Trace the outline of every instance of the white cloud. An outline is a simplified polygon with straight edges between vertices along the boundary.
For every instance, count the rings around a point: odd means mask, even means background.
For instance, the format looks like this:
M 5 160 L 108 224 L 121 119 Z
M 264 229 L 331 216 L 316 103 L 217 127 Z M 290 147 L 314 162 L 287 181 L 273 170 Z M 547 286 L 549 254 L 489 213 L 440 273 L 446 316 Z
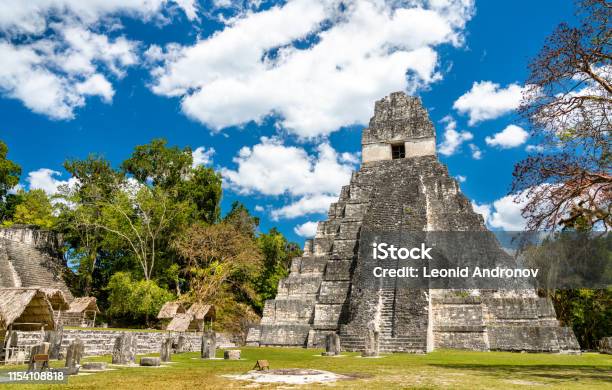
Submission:
M 211 147 L 212 148 L 206 149 L 205 147 L 201 146 L 192 151 L 192 155 L 193 161 L 192 165 L 194 168 L 200 165 L 207 165 L 212 163 L 212 157 L 215 153 L 215 149 Z
M 70 178 L 67 180 L 59 180 L 55 177 L 61 176 L 61 173 L 47 168 L 43 168 L 29 172 L 26 180 L 29 184 L 29 190 L 38 189 L 42 189 L 49 195 L 53 195 L 57 193 L 60 186 L 65 185 L 72 187 L 77 183 L 77 178 Z
M 0 94 L 21 101 L 26 107 L 34 112 L 46 115 L 53 119 L 72 119 L 76 109 L 85 105 L 87 97 L 97 96 L 107 103 L 111 102 L 115 92 L 109 78 L 122 78 L 127 68 L 138 63 L 138 44 L 117 33 L 123 27 L 117 22 L 119 16 L 128 16 L 147 21 L 153 18 L 167 18 L 162 14 L 172 8 L 180 7 L 191 20 L 196 17 L 196 6 L 194 0 L 87 0 L 34 0 L 22 1 L 0 0 L 0 80 Z
M 189 19 L 195 19 L 197 15 L 197 6 L 195 0 L 178 0 L 172 1 L 162 0 L 36 0 L 0 0 L 0 30 L 10 33 L 19 34 L 41 34 L 53 22 L 49 20 L 60 18 L 74 20 L 84 25 L 94 25 L 101 19 L 119 14 L 125 14 L 140 19 L 148 20 L 158 15 L 171 3 L 178 5 L 185 13 Z
M 453 107 L 460 113 L 469 115 L 469 119 L 468 124 L 471 126 L 483 121 L 497 118 L 516 109 L 519 106 L 524 88 L 517 84 L 511 84 L 504 88 L 498 84 L 490 81 L 483 81 L 479 82 L 474 82 L 471 89 L 454 102 Z
M 255 208 L 254 208 L 256 212 L 263 212 L 265 211 L 264 207 L 263 207 L 260 205 L 256 205 Z
M 241 193 L 257 192 L 266 195 L 280 195 L 284 194 L 297 195 L 318 194 L 323 193 L 338 194 L 342 185 L 347 184 L 350 179 L 353 165 L 339 162 L 338 153 L 326 142 L 317 147 L 318 156 L 310 156 L 304 149 L 293 146 L 286 146 L 277 138 L 262 137 L 260 143 L 255 145 L 251 148 L 243 147 L 233 161 L 238 165 L 237 170 L 223 168 L 222 173 L 227 185 L 231 188 Z
M 527 201 L 523 197 L 519 197 L 519 203 L 515 202 L 516 195 L 508 195 L 496 200 L 489 204 L 478 204 L 472 201 L 472 204 L 474 211 L 482 215 L 485 221 L 490 227 L 508 231 L 521 231 L 525 229 L 526 225 L 526 220 L 521 216 L 521 211 Z
M 445 129 L 443 134 L 443 138 L 442 142 L 438 146 L 438 152 L 443 155 L 448 156 L 455 154 L 459 149 L 462 143 L 469 141 L 473 139 L 473 134 L 469 132 L 465 131 L 456 131 L 457 123 L 453 118 L 449 116 L 445 116 L 441 122 L 446 123 Z
M 316 194 L 318 195 L 307 195 L 294 202 L 279 209 L 273 210 L 271 213 L 272 219 L 277 220 L 280 218 L 293 218 L 309 214 L 317 213 L 321 214 L 327 212 L 331 203 L 337 201 L 338 197 L 333 195 Z
M 318 224 L 319 223 L 311 221 L 306 222 L 306 223 L 299 225 L 294 228 L 294 232 L 301 237 L 310 238 L 314 237 L 316 233 Z
M 464 183 L 467 179 L 467 177 L 463 175 L 456 175 L 455 178 L 459 181 L 457 182 Z
M 478 146 L 472 143 L 470 143 L 469 146 L 471 154 L 473 159 L 478 160 L 482 159 L 482 152 Z
M 509 125 L 500 132 L 495 134 L 491 137 L 487 136 L 484 141 L 490 146 L 497 146 L 503 149 L 507 149 L 519 146 L 525 143 L 529 135 L 527 131 L 520 127 L 515 125 Z
M 477 213 L 482 215 L 485 223 L 488 223 L 491 213 L 491 205 L 489 204 L 482 204 L 480 205 L 473 201 L 472 202 L 472 206 L 474 211 Z
M 161 95 L 182 97 L 181 108 L 186 115 L 216 130 L 262 120 L 270 115 L 278 115 L 280 126 L 301 137 L 309 138 L 329 134 L 342 126 L 367 123 L 373 102 L 392 91 L 401 90 L 412 92 L 441 78 L 437 70 L 438 56 L 434 48 L 441 43 L 462 44 L 461 33 L 474 8 L 471 0 L 434 1 L 413 1 L 410 9 L 404 2 L 367 0 L 338 2 L 334 0 L 291 0 L 280 6 L 275 6 L 260 12 L 245 12 L 227 22 L 224 29 L 189 46 L 168 45 L 161 54 L 157 48 L 149 53 L 149 60 L 161 60 L 158 67 L 152 65 L 153 91 Z
M 533 152 L 540 153 L 544 151 L 544 147 L 541 145 L 527 145 L 525 149 L 528 152 Z
M 273 196 L 286 195 L 299 199 L 272 212 L 273 218 L 292 218 L 306 214 L 327 212 L 328 205 L 336 199 L 342 186 L 348 184 L 355 164 L 343 161 L 342 154 L 338 154 L 328 143 L 320 144 L 316 149 L 317 155 L 310 155 L 302 148 L 284 145 L 278 138 L 270 138 L 262 137 L 260 143 L 250 147 L 243 147 L 234 159 L 238 167 L 234 170 L 223 167 L 222 174 L 226 187 L 243 194 L 256 193 Z

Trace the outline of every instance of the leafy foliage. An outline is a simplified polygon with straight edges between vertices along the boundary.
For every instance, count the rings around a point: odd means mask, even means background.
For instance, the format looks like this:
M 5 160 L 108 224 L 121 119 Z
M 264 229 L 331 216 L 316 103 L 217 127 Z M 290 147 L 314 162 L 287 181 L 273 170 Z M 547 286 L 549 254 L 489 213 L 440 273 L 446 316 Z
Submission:
M 113 316 L 126 317 L 134 319 L 144 319 L 146 323 L 150 317 L 155 317 L 165 302 L 173 299 L 173 295 L 166 290 L 158 286 L 156 282 L 151 280 L 142 280 L 134 281 L 129 273 L 121 272 L 117 272 L 112 277 L 107 287 L 109 291 L 109 303 L 108 314 Z
M 190 281 L 189 299 L 193 302 L 214 302 L 222 290 L 227 289 L 233 290 L 235 295 L 240 294 L 247 299 L 254 295 L 249 281 L 254 279 L 259 272 L 261 264 L 261 253 L 254 240 L 247 236 L 233 225 L 225 221 L 215 225 L 194 224 L 175 240 L 174 244 L 179 254 L 187 260 L 184 271 Z
M 3 199 L 7 194 L 9 190 L 13 188 L 18 184 L 21 173 L 21 167 L 17 164 L 12 161 L 7 159 L 8 149 L 7 145 L 4 142 L 0 141 L 0 199 Z
M 260 301 L 257 306 L 258 310 L 263 310 L 263 304 L 265 300 L 272 299 L 276 296 L 278 284 L 281 279 L 287 276 L 291 260 L 295 257 L 301 256 L 301 250 L 295 243 L 291 243 L 277 230 L 273 228 L 266 234 L 261 234 L 257 239 L 263 255 L 263 270 L 257 282 L 257 290 L 260 295 Z
M 53 214 L 53 206 L 46 193 L 40 189 L 36 189 L 28 192 L 20 191 L 21 202 L 15 206 L 15 210 L 14 215 L 10 224 L 33 225 L 41 228 L 50 229 L 56 224 L 56 218 Z

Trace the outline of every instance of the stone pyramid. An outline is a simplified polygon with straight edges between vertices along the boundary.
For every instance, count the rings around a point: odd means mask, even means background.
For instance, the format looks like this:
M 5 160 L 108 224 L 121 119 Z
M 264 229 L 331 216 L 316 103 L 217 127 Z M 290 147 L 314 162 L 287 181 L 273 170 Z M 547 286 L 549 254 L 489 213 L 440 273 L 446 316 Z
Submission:
M 353 174 L 349 185 L 343 187 L 338 201 L 330 206 L 327 221 L 319 222 L 316 237 L 306 242 L 303 256 L 293 259 L 289 276 L 279 282 L 277 298 L 266 302 L 260 325 L 250 329 L 247 339 L 249 345 L 322 347 L 327 333 L 335 332 L 340 334 L 342 349 L 350 351 L 364 350 L 368 328 L 379 332 L 380 350 L 391 352 L 425 352 L 440 348 L 489 350 L 572 352 L 580 350 L 572 329 L 560 326 L 550 300 L 538 297 L 534 290 L 473 290 L 469 292 L 445 289 L 427 289 L 405 288 L 397 284 L 376 289 L 363 288 L 359 279 L 365 267 L 360 248 L 365 232 L 403 230 L 417 235 L 429 232 L 487 232 L 482 217 L 473 211 L 470 201 L 462 194 L 456 181 L 436 156 L 435 129 L 419 98 L 396 92 L 376 102 L 374 114 L 362 137 L 362 166 Z M 493 239 L 485 250 L 504 256 L 504 252 Z

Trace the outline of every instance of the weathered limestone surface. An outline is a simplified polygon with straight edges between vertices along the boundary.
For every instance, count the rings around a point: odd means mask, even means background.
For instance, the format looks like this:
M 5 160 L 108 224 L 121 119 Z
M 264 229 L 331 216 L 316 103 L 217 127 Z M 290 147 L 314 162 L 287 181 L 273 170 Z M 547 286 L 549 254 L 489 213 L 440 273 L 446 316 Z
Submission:
M 125 333 L 116 338 L 112 356 L 112 364 L 129 365 L 135 363 L 135 358 L 137 350 L 137 340 L 132 333 Z
M 67 347 L 65 366 L 71 370 L 75 370 L 80 364 L 84 351 L 84 346 L 83 341 L 77 338 Z
M 324 356 L 336 356 L 340 354 L 341 350 L 340 338 L 337 333 L 333 332 L 326 335 L 325 350 L 322 354 Z
M 84 370 L 101 371 L 106 370 L 107 366 L 107 363 L 103 362 L 87 362 L 82 365 L 82 369 Z
M 141 357 L 140 362 L 140 366 L 150 366 L 155 367 L 160 366 L 161 362 L 161 361 L 159 357 Z
M 25 227 L 16 227 L 12 228 L 0 228 L 0 288 L 21 287 L 32 287 L 36 286 L 61 289 L 68 301 L 72 301 L 73 297 L 68 288 L 63 278 L 67 268 L 64 260 L 59 252 L 61 243 L 57 235 L 53 233 Z
M 373 329 L 368 329 L 366 335 L 365 346 L 361 356 L 368 357 L 374 357 L 379 356 L 380 344 L 380 333 Z
M 62 331 L 45 331 L 44 340 L 45 341 L 50 343 L 49 359 L 56 360 L 61 358 Z
M 225 350 L 224 353 L 224 359 L 227 360 L 240 360 L 241 356 L 241 350 Z
M 209 331 L 204 333 L 202 337 L 201 354 L 201 358 L 208 359 L 214 359 L 216 355 L 216 335 L 214 331 Z
M 162 362 L 167 362 L 171 361 L 172 349 L 172 338 L 168 337 L 163 340 L 161 344 L 160 351 L 160 358 Z
M 84 342 L 84 356 L 95 356 L 112 354 L 116 338 L 123 333 L 121 331 L 96 329 L 97 330 L 68 329 L 64 329 L 63 334 L 60 354 L 65 356 L 67 347 L 78 337 Z M 131 332 L 137 338 L 137 354 L 144 354 L 159 353 L 161 344 L 166 338 L 170 339 L 172 344 L 176 343 L 180 334 L 176 332 Z M 15 333 L 18 338 L 17 346 L 29 346 L 39 344 L 42 340 L 40 331 L 24 332 L 20 331 Z M 190 332 L 184 334 L 184 343 L 183 350 L 186 352 L 195 352 L 200 351 L 201 345 L 201 333 L 194 333 Z M 235 343 L 230 340 L 226 334 L 216 333 L 217 348 L 228 348 L 235 347 Z
M 600 340 L 599 347 L 599 352 L 606 354 L 611 354 L 612 356 L 612 337 L 605 337 Z
M 345 350 L 361 351 L 365 349 L 369 330 L 377 333 L 380 351 L 426 352 L 438 348 L 489 350 L 567 352 L 580 350 L 572 330 L 559 326 L 551 301 L 537 296 L 533 290 L 519 289 L 503 291 L 483 290 L 460 291 L 404 288 L 400 279 L 385 280 L 378 289 L 361 289 L 358 281 L 366 266 L 359 255 L 360 239 L 370 232 L 408 231 L 413 242 L 425 242 L 427 232 L 480 232 L 488 234 L 482 217 L 473 211 L 470 201 L 461 193 L 458 185 L 435 155 L 435 130 L 419 98 L 409 97 L 402 93 L 394 93 L 376 103 L 374 115 L 362 135 L 363 165 L 352 176 L 349 185 L 343 187 L 338 201 L 330 206 L 327 220 L 318 223 L 316 237 L 306 242 L 303 256 L 292 260 L 289 276 L 280 281 L 276 298 L 266 302 L 260 326 L 250 329 L 247 339 L 248 345 L 271 345 L 324 347 L 328 332 L 338 332 Z M 479 242 L 475 249 L 493 256 L 506 256 L 491 234 L 491 239 Z M 391 159 L 391 145 L 406 145 L 406 158 Z M 452 257 L 453 244 L 441 242 L 438 248 Z

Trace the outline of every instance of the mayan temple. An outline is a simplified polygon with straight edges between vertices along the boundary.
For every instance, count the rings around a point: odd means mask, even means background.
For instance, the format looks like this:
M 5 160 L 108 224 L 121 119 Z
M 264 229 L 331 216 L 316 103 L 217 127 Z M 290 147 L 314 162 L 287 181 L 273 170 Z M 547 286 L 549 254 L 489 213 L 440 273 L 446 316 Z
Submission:
M 61 243 L 54 233 L 23 227 L 14 227 L 12 228 L 0 228 L 0 288 L 31 287 L 42 287 L 60 289 L 69 301 L 72 301 L 73 297 L 63 277 L 67 269 L 59 251 Z
M 425 352 L 441 348 L 522 351 L 571 352 L 580 350 L 572 330 L 560 326 L 550 300 L 538 297 L 533 289 L 460 291 L 447 289 L 404 288 L 400 281 L 391 281 L 377 289 L 365 288 L 360 281 L 366 267 L 360 248 L 367 233 L 378 231 L 405 231 L 407 237 L 436 232 L 487 232 L 482 216 L 474 212 L 470 202 L 461 192 L 456 181 L 436 156 L 435 129 L 420 99 L 397 92 L 376 102 L 374 114 L 362 135 L 362 166 L 352 176 L 350 184 L 343 187 L 338 201 L 330 206 L 327 221 L 319 222 L 316 237 L 306 242 L 303 256 L 292 261 L 290 275 L 279 283 L 276 299 L 266 302 L 260 326 L 250 329 L 246 343 L 253 345 L 322 347 L 327 334 L 334 331 L 340 335 L 342 350 L 363 351 L 368 328 L 378 332 L 381 352 Z M 485 248 L 474 248 L 502 257 L 507 255 L 494 240 L 489 240 Z

